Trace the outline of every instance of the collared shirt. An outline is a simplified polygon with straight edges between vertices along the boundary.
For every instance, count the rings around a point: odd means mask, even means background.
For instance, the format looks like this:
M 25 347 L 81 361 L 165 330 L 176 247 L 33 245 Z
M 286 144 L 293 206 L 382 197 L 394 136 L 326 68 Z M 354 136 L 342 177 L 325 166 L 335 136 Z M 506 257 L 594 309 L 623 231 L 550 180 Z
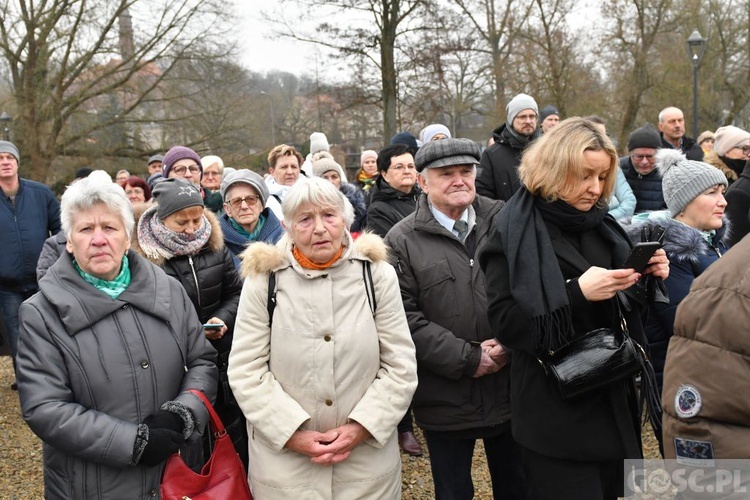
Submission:
M 428 199 L 429 207 L 437 222 L 458 237 L 459 236 L 458 232 L 454 228 L 455 220 L 447 216 L 431 204 Z M 468 226 L 467 236 L 470 234 L 476 224 L 476 212 L 471 204 L 467 209 L 466 208 L 459 219 L 467 222 Z

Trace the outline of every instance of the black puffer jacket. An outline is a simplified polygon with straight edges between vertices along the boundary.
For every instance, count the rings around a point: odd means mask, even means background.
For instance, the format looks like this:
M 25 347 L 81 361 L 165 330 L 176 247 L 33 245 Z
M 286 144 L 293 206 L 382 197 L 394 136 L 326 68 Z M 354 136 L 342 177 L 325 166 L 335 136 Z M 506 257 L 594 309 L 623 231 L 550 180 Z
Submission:
M 216 216 L 209 210 L 205 208 L 204 213 L 212 225 L 212 231 L 207 244 L 194 256 L 177 256 L 170 259 L 153 259 L 144 255 L 138 243 L 137 231 L 134 231 L 132 245 L 135 250 L 158 266 L 181 283 L 187 292 L 202 323 L 206 323 L 212 317 L 219 317 L 227 326 L 227 333 L 220 340 L 210 340 L 220 356 L 230 351 L 234 326 L 242 285 L 230 251 L 224 245 L 222 232 Z
M 478 194 L 494 199 L 507 200 L 519 189 L 520 185 L 517 170 L 521 162 L 521 157 L 524 150 L 532 141 L 541 135 L 540 129 L 536 130 L 533 136 L 526 141 L 521 137 L 513 133 L 507 128 L 507 124 L 504 124 L 493 131 L 495 143 L 483 151 L 476 179 L 476 190 Z
M 625 156 L 619 159 L 619 166 L 622 171 L 636 198 L 636 202 L 635 213 L 647 211 L 652 211 L 661 210 L 666 208 L 662 188 L 662 178 L 660 173 L 655 169 L 647 175 L 640 174 L 633 166 L 629 156 Z
M 727 201 L 726 214 L 732 224 L 732 231 L 727 240 L 729 246 L 736 244 L 750 232 L 750 162 L 748 162 L 737 181 L 732 184 L 726 192 L 725 197 Z
M 419 200 L 416 211 L 395 226 L 384 241 L 393 249 L 393 259 L 398 275 L 405 311 L 417 352 L 419 384 L 412 403 L 417 421 L 421 428 L 437 431 L 459 431 L 494 427 L 510 421 L 510 366 L 496 373 L 473 379 L 481 355 L 480 342 L 496 337 L 487 318 L 487 301 L 484 275 L 475 263 L 476 252 L 484 245 L 495 215 L 501 208 L 502 202 L 478 196 L 473 204 L 476 216 L 476 225 L 473 231 L 476 250 L 472 254 L 457 237 L 437 222 L 428 205 L 427 198 L 425 194 Z
M 382 237 L 398 222 L 415 210 L 417 197 L 421 191 L 416 183 L 411 192 L 407 194 L 395 189 L 380 176 L 378 176 L 372 190 L 371 202 L 367 210 L 366 223 L 366 229 Z

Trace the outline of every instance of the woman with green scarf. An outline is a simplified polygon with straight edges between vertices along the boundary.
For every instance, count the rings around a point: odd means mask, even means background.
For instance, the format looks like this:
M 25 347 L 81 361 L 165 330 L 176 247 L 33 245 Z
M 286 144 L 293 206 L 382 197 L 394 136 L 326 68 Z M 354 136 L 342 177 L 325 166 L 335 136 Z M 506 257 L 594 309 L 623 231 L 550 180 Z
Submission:
M 25 302 L 20 309 L 22 331 L 18 355 L 18 385 L 24 419 L 44 444 L 45 498 L 146 498 L 158 493 L 165 460 L 177 450 L 201 449 L 201 435 L 209 414 L 201 401 L 186 390 L 195 388 L 213 399 L 217 382 L 215 352 L 203 335 L 201 325 L 183 288 L 135 252 L 129 250 L 134 221 L 131 206 L 122 188 L 101 171 L 71 185 L 61 199 L 61 223 L 67 238 L 66 250 L 38 283 L 41 291 Z

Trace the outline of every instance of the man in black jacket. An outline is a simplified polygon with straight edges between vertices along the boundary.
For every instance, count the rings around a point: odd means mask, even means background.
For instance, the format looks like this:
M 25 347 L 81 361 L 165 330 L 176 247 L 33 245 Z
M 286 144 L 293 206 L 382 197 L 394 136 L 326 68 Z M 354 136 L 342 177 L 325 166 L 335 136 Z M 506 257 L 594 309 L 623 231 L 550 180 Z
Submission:
M 419 384 L 413 402 L 415 416 L 426 437 L 437 499 L 473 498 L 474 492 L 471 476 L 471 464 L 476 439 L 483 440 L 495 498 L 525 498 L 525 484 L 517 449 L 511 434 L 510 420 L 509 367 L 510 356 L 496 340 L 488 322 L 484 275 L 475 263 L 476 256 L 485 243 L 493 222 L 503 203 L 475 195 L 476 166 L 480 157 L 480 149 L 472 140 L 451 138 L 424 144 L 418 152 L 416 161 L 422 190 L 415 212 L 394 226 L 386 237 L 386 242 L 393 250 L 393 260 L 398 274 L 404 306 L 417 353 Z
M 655 155 L 657 149 L 661 147 L 661 138 L 652 125 L 648 124 L 637 129 L 631 133 L 627 144 L 629 155 L 619 158 L 619 166 L 622 171 L 636 198 L 635 213 L 665 209 L 666 205 L 662 189 L 662 177 L 656 168 Z
M 487 148 L 482 155 L 476 179 L 476 191 L 481 195 L 500 200 L 508 200 L 520 187 L 517 171 L 524 149 L 542 133 L 537 126 L 538 110 L 537 104 L 531 96 L 524 94 L 518 94 L 506 105 L 507 115 L 507 122 L 493 131 L 494 144 Z
M 661 147 L 681 150 L 689 160 L 702 161 L 704 155 L 702 150 L 695 140 L 685 135 L 685 124 L 683 112 L 679 108 L 673 107 L 668 107 L 659 112 L 659 121 L 658 126 L 661 138 Z

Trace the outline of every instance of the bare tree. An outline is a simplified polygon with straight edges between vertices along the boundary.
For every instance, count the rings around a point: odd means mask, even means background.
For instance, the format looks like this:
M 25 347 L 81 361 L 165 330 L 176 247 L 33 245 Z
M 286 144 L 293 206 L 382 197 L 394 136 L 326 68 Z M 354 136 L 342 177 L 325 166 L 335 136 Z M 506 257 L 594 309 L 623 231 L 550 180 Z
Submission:
M 166 0 L 157 3 L 138 0 L 50 0 L 39 2 L 28 0 L 0 0 L 0 53 L 9 72 L 16 108 L 15 137 L 33 178 L 45 180 L 53 161 L 60 155 L 91 155 L 91 143 L 99 144 L 99 155 L 134 156 L 143 153 L 135 147 L 139 139 L 133 133 L 139 126 L 153 122 L 155 110 L 162 101 L 161 88 L 179 62 L 209 55 L 219 58 L 230 52 L 231 44 L 220 46 L 208 35 L 211 24 L 224 19 L 222 3 L 217 0 Z M 122 135 L 122 140 L 99 141 L 97 137 L 100 133 Z M 186 118 L 157 116 L 175 121 Z
M 659 51 L 659 39 L 672 38 L 677 26 L 677 14 L 673 0 L 613 0 L 602 5 L 602 13 L 608 25 L 606 30 L 609 34 L 604 37 L 604 50 L 599 52 L 598 56 L 609 63 L 610 76 L 613 80 L 613 101 L 622 110 L 618 133 L 619 144 L 625 144 L 627 136 L 636 126 L 638 114 L 646 94 L 658 82 L 657 69 L 663 61 Z
M 292 25 L 282 16 L 275 16 L 283 20 L 285 29 L 281 33 L 302 41 L 313 43 L 333 49 L 343 55 L 363 58 L 370 61 L 379 71 L 381 84 L 380 94 L 383 113 L 383 139 L 386 140 L 397 132 L 398 77 L 397 70 L 397 42 L 403 34 L 414 28 L 411 24 L 419 8 L 427 4 L 427 0 L 287 0 L 316 10 L 319 14 L 310 21 L 311 29 L 299 24 Z M 343 15 L 349 15 L 346 23 L 328 21 L 339 18 Z
M 509 84 L 511 66 L 510 62 L 519 34 L 525 27 L 535 3 L 519 0 L 449 0 L 458 7 L 482 41 L 482 43 L 474 49 L 490 57 L 489 66 L 493 78 L 494 96 L 494 106 L 497 116 L 503 111 L 506 103 Z

